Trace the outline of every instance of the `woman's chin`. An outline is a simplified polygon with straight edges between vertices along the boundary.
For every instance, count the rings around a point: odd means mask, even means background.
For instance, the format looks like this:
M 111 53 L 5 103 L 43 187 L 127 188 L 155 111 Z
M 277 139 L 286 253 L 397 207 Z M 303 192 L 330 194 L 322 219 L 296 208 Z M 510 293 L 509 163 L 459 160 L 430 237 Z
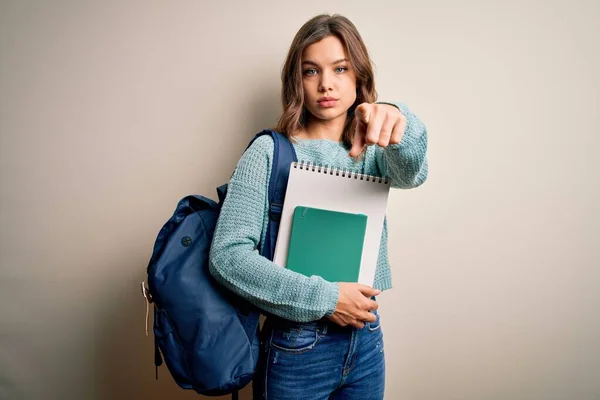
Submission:
M 320 110 L 316 110 L 310 113 L 317 119 L 323 121 L 330 121 L 335 120 L 341 118 L 345 118 L 347 111 L 343 111 L 337 108 L 329 108 Z

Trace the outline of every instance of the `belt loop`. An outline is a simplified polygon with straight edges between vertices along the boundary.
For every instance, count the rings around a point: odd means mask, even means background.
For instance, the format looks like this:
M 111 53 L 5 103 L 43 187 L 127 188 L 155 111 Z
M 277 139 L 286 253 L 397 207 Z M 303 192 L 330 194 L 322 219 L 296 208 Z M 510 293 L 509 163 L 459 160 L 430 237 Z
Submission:
M 323 336 L 327 334 L 328 326 L 329 325 L 327 321 L 323 321 L 321 325 L 321 331 Z
M 377 301 L 376 296 L 372 296 L 371 299 L 371 300 L 376 301 Z M 378 315 L 378 311 L 376 310 L 371 311 L 376 315 Z

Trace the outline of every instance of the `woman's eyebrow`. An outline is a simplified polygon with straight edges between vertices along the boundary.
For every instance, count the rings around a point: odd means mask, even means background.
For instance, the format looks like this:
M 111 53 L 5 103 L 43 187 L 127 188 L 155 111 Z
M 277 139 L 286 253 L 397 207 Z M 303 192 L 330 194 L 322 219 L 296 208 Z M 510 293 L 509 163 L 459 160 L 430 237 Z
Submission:
M 316 66 L 319 66 L 319 64 L 313 61 L 309 60 L 305 60 L 301 62 L 303 63 L 301 64 L 308 64 Z M 346 58 L 342 58 L 331 63 L 331 65 L 334 65 L 343 62 L 350 61 Z

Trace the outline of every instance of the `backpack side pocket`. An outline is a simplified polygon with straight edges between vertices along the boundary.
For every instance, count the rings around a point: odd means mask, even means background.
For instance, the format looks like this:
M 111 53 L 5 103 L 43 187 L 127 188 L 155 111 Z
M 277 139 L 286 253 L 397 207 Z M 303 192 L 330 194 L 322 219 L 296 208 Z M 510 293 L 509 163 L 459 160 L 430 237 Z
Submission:
M 174 329 L 166 310 L 162 309 L 155 309 L 154 318 L 154 331 L 155 339 L 167 366 L 177 384 L 184 389 L 192 389 L 189 367 L 185 355 L 185 350 Z

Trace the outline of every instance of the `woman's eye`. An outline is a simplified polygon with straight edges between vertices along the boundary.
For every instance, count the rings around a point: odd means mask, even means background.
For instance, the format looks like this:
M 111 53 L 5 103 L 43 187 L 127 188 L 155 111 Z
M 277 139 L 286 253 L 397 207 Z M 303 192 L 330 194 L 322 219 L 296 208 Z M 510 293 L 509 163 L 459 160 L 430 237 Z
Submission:
M 317 73 L 316 69 L 306 69 L 304 72 L 305 75 L 315 75 Z
M 345 67 L 336 67 L 335 70 L 336 73 L 341 73 L 347 71 L 347 68 Z

